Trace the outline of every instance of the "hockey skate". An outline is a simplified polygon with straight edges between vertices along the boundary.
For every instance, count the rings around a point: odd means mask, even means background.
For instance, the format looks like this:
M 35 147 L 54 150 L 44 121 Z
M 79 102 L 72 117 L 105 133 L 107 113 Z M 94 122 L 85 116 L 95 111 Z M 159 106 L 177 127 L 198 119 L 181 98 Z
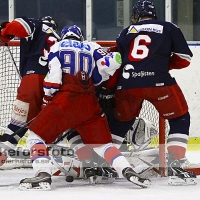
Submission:
M 185 170 L 181 167 L 181 163 L 180 160 L 174 160 L 169 166 L 168 170 L 168 174 L 169 178 L 168 184 L 174 186 L 191 185 L 195 185 L 197 184 L 195 180 L 196 176 L 193 172 L 190 172 Z
M 148 179 L 142 178 L 139 174 L 135 173 L 133 169 L 129 167 L 128 167 L 124 169 L 123 169 L 122 173 L 123 175 L 126 179 L 134 184 L 143 188 L 146 188 L 150 186 L 151 184 L 150 180 Z
M 22 190 L 51 190 L 51 186 L 50 186 L 52 181 L 51 179 L 51 175 L 45 172 L 40 172 L 36 177 L 30 178 L 26 178 L 21 180 L 19 185 L 19 189 Z
M 84 177 L 88 179 L 89 179 L 89 184 L 93 185 L 94 183 L 95 185 L 95 179 L 94 181 L 96 173 L 94 168 L 94 164 L 92 159 L 90 159 L 82 161 L 82 165 Z
M 104 166 L 103 164 L 102 168 L 103 174 L 104 177 L 108 177 L 109 179 L 109 177 L 113 178 L 117 178 L 118 176 L 117 172 L 110 167 L 108 166 Z
M 107 163 L 103 163 L 101 167 L 98 167 L 94 170 L 96 170 L 96 178 L 95 183 L 104 183 L 102 182 L 109 183 L 113 183 L 116 177 L 117 179 L 118 177 L 118 173 L 109 166 L 108 165 Z

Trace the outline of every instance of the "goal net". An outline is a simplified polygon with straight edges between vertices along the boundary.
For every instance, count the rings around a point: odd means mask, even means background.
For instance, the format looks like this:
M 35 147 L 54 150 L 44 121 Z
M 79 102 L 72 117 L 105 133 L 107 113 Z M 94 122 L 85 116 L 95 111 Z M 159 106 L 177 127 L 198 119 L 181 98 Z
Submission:
M 15 41 L 17 42 L 11 42 L 9 43 L 9 47 L 2 45 L 0 47 L 0 126 L 2 126 L 6 127 L 10 121 L 11 117 L 11 113 L 13 108 L 13 103 L 16 97 L 17 88 L 18 88 L 20 81 L 18 76 L 12 63 L 8 49 L 10 50 L 13 56 L 17 66 L 19 66 L 19 59 L 20 53 L 19 42 Z
M 10 50 L 15 62 L 18 67 L 19 65 L 19 58 L 20 54 L 19 41 L 13 41 L 8 43 L 8 47 L 2 44 L 0 46 L 0 126 L 6 127 L 9 124 L 13 107 L 13 102 L 15 101 L 17 89 L 20 83 L 20 80 L 9 54 L 9 50 Z M 143 118 L 151 122 L 153 122 L 159 134 L 153 138 L 149 146 L 150 147 L 159 148 L 159 166 L 160 164 L 159 172 L 162 176 L 166 176 L 166 140 L 169 129 L 167 122 L 160 117 L 157 111 L 153 105 L 147 101 L 144 101 L 141 112 L 139 117 Z M 104 47 L 105 49 L 116 44 L 112 41 L 97 41 L 100 45 Z M 192 165 L 192 169 L 189 170 L 196 172 L 194 173 L 200 174 L 200 169 L 196 165 Z M 188 165 L 187 168 L 191 168 Z

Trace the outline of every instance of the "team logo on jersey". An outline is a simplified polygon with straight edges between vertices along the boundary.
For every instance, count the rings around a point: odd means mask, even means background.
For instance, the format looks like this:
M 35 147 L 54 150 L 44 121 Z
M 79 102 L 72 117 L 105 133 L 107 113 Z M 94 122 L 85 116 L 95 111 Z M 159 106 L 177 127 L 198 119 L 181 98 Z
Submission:
M 139 72 L 132 72 L 132 77 L 135 78 L 139 77 L 142 78 L 148 76 L 154 76 L 155 74 L 155 72 L 141 71 Z
M 107 55 L 109 56 L 106 56 L 100 59 L 101 63 L 102 66 L 106 66 L 109 67 L 113 61 L 114 60 L 121 65 L 122 61 L 121 56 L 120 54 L 115 52 L 115 54 L 112 53 L 114 52 L 111 52 Z
M 48 59 L 44 56 L 40 56 L 39 60 L 39 64 L 43 66 L 46 66 L 48 62 Z
M 25 73 L 27 74 L 34 74 L 36 72 L 34 70 L 30 70 Z
M 52 30 L 51 29 L 47 29 L 46 32 L 48 34 L 52 33 Z
M 128 64 L 124 66 L 122 75 L 125 79 L 129 79 L 130 75 L 131 75 L 130 71 L 127 70 L 132 70 L 130 69 L 134 70 L 134 67 L 132 65 Z
M 136 30 L 134 26 L 130 26 L 130 27 L 127 34 L 132 33 L 138 33 L 137 28 Z
M 139 77 L 142 78 L 148 76 L 154 76 L 155 74 L 155 72 L 142 71 L 136 72 L 133 71 L 134 69 L 134 67 L 132 65 L 128 64 L 124 66 L 122 75 L 125 79 L 129 79 L 131 76 L 131 78 L 135 78 Z M 131 71 L 129 70 L 133 70 Z
M 118 64 L 119 62 L 120 66 L 122 64 L 122 60 L 121 55 L 120 53 L 117 53 L 115 58 Z
M 103 58 L 101 62 L 102 67 L 103 66 L 105 66 L 109 67 L 110 65 L 110 63 L 109 58 L 111 58 L 107 56 Z
M 132 33 L 137 33 L 142 31 L 147 32 L 152 32 L 160 34 L 164 33 L 163 32 L 163 26 L 158 24 L 144 24 L 140 25 L 133 25 L 129 27 L 127 34 Z

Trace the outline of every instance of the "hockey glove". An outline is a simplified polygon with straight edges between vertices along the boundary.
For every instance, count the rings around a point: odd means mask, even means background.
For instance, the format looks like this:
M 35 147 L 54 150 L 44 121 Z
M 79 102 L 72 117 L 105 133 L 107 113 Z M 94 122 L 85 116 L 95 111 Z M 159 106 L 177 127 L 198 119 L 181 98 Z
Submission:
M 53 97 L 47 96 L 45 95 L 43 99 L 42 108 L 43 108 L 49 103 L 52 101 Z
M 6 25 L 10 23 L 8 22 L 3 22 L 2 24 L 1 22 L 0 31 L 0 41 L 4 43 L 6 43 L 10 41 L 10 40 L 14 38 L 14 36 L 12 35 L 8 35 L 2 36 L 2 32 L 5 27 L 6 29 Z
M 114 99 L 115 93 L 114 95 L 115 90 L 113 89 L 107 89 L 103 87 L 102 87 L 98 95 L 99 103 L 101 108 L 104 113 L 106 113 L 110 111 L 114 108 Z

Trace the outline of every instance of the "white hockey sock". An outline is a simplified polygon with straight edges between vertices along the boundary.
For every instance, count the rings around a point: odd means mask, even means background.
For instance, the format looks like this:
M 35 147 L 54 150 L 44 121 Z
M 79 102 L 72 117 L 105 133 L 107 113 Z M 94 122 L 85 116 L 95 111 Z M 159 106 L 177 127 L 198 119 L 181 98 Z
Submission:
M 125 157 L 123 155 L 121 156 L 120 156 L 114 159 L 112 165 L 112 166 L 117 172 L 119 176 L 119 178 L 123 178 L 122 171 L 124 168 L 128 167 L 132 168 L 131 166 Z
M 53 165 L 52 164 L 51 160 L 50 160 L 46 158 L 38 158 L 34 160 L 32 164 L 34 172 L 36 176 L 41 172 L 46 172 L 50 174 L 52 174 Z
M 39 172 L 46 172 L 50 174 L 52 174 L 52 170 L 53 166 L 51 160 L 49 156 L 47 147 L 44 141 L 36 134 L 32 131 L 28 130 L 27 145 L 27 146 L 30 150 L 33 169 L 36 175 L 36 177 Z

